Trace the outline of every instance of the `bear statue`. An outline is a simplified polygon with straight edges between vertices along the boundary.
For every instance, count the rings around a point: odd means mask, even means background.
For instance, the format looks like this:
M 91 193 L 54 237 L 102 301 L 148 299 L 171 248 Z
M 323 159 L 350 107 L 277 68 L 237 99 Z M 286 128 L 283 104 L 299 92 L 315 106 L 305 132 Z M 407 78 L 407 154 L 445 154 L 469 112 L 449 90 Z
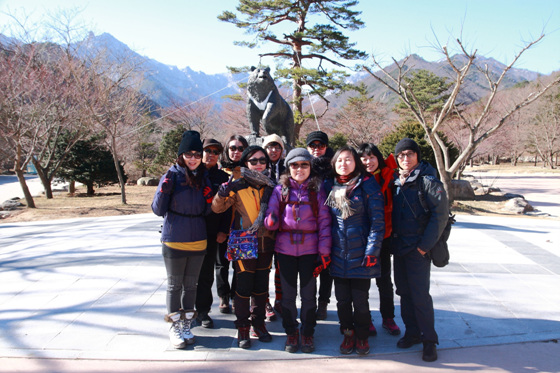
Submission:
M 247 89 L 248 98 L 246 107 L 247 117 L 251 127 L 251 135 L 259 137 L 260 124 L 268 134 L 278 134 L 289 147 L 293 147 L 295 143 L 294 134 L 294 120 L 293 113 L 289 105 L 280 94 L 270 74 L 270 68 L 263 69 L 251 67 L 251 73 L 248 80 Z

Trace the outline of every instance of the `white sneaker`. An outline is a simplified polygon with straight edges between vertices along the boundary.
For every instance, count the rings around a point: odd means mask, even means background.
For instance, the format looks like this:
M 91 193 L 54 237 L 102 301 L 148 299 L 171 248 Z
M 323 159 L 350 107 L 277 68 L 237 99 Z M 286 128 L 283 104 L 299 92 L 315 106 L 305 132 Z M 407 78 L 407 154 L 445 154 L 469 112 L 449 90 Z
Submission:
M 191 331 L 192 321 L 193 323 L 195 312 L 193 311 L 189 311 L 191 312 L 185 312 L 185 318 L 182 322 L 181 333 L 182 337 L 187 345 L 194 344 L 194 341 L 195 342 L 193 333 Z
M 171 322 L 171 325 L 169 329 L 169 336 L 171 344 L 177 349 L 182 349 L 186 347 L 186 343 L 182 333 L 182 323 L 180 319 L 180 313 L 173 313 L 168 316 Z

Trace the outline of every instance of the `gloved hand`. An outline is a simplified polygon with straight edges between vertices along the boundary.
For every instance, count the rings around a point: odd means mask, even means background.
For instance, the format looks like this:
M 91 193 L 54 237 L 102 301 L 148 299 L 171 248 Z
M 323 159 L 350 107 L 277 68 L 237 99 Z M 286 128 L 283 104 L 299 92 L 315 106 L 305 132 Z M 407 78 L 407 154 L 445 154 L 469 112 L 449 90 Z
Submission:
M 324 255 L 320 257 L 320 264 L 314 269 L 313 274 L 314 278 L 318 277 L 322 270 L 327 269 L 328 265 L 331 263 L 331 259 L 330 255 Z
M 372 267 L 376 265 L 377 261 L 377 257 L 372 255 L 367 255 L 366 257 L 365 255 L 363 262 L 362 261 L 362 266 L 368 267 Z
M 275 212 L 271 212 L 271 213 L 268 217 L 268 225 L 269 227 L 273 227 L 278 221 L 278 217 Z
M 217 193 L 218 195 L 219 196 L 224 198 L 229 196 L 229 194 L 232 189 L 233 185 L 232 186 L 233 175 L 229 178 L 228 182 L 222 183 L 219 188 Z
M 164 177 L 164 181 L 161 185 L 160 192 L 165 194 L 169 194 L 171 193 L 173 189 L 173 185 L 172 172 L 169 170 Z
M 203 190 L 203 196 L 207 203 L 212 203 L 213 197 L 212 190 L 209 186 L 205 186 Z

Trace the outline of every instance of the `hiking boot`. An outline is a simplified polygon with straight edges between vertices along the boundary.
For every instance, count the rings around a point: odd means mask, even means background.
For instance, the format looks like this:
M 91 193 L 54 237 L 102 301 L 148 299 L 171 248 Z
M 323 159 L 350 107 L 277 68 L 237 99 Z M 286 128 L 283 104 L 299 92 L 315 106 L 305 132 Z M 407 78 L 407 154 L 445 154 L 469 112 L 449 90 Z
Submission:
M 169 335 L 170 341 L 174 348 L 178 349 L 182 349 L 186 347 L 186 343 L 183 337 L 182 330 L 182 324 L 181 315 L 178 311 L 165 316 L 165 320 L 171 323 L 169 330 Z
M 198 324 L 205 328 L 212 329 L 214 328 L 214 323 L 212 319 L 208 314 L 209 313 L 205 312 L 203 313 L 199 313 L 199 314 L 196 320 Z
M 250 327 L 248 326 L 246 327 L 239 327 L 238 330 L 238 347 L 245 349 L 249 349 L 251 346 L 250 336 L 249 335 L 250 331 Z
M 228 314 L 231 313 L 231 309 L 229 303 L 229 297 L 225 296 L 224 297 L 220 297 L 220 301 L 219 310 L 220 313 Z
M 341 345 L 340 346 L 340 352 L 343 354 L 350 354 L 353 352 L 355 344 L 355 337 L 354 330 L 346 329 L 344 332 L 344 339 Z
M 357 339 L 356 342 L 356 351 L 358 355 L 365 355 L 369 354 L 370 349 L 369 346 L 368 339 Z
M 265 310 L 266 321 L 275 321 L 277 317 L 275 312 L 272 306 L 269 302 L 267 302 L 265 308 L 266 312 Z
M 405 336 L 400 339 L 397 343 L 397 347 L 400 348 L 406 349 L 411 347 L 414 345 L 419 344 L 422 342 L 420 337 L 418 336 L 414 336 L 406 335 L 406 333 L 405 332 Z
M 323 301 L 319 301 L 316 313 L 316 320 L 326 320 L 327 318 L 327 312 L 328 302 Z
M 368 328 L 369 332 L 369 336 L 375 336 L 377 335 L 377 331 L 373 323 L 373 321 L 370 321 L 369 330 Z
M 285 345 L 285 351 L 286 351 L 290 353 L 296 353 L 299 347 L 299 330 L 295 329 L 297 330 L 292 334 L 287 334 L 287 339 Z
M 315 349 L 314 342 L 314 337 L 312 336 L 302 336 L 301 347 L 301 351 L 304 353 L 311 353 L 316 350 Z
M 383 319 L 382 327 L 391 335 L 400 335 L 401 331 L 400 329 L 392 318 L 387 318 L 389 319 Z
M 184 318 L 182 321 L 181 332 L 184 340 L 187 345 L 194 344 L 195 340 L 194 336 L 191 330 L 192 324 L 195 318 L 195 314 L 197 314 L 193 311 L 186 311 L 184 314 Z
M 423 345 L 423 351 L 422 360 L 428 362 L 432 362 L 437 360 L 437 351 L 435 343 L 431 342 L 424 342 Z
M 251 329 L 251 335 L 259 339 L 259 341 L 264 342 L 271 342 L 272 338 L 270 334 L 267 330 L 265 325 L 263 324 L 259 326 L 253 326 Z

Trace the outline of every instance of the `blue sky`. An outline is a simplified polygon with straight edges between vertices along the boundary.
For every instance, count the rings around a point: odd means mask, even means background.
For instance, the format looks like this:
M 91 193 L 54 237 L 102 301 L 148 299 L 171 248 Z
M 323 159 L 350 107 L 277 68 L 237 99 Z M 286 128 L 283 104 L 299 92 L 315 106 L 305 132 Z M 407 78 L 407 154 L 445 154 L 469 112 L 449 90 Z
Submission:
M 362 11 L 361 19 L 367 24 L 363 29 L 347 33 L 351 41 L 358 43 L 357 47 L 389 64 L 391 57 L 399 59 L 410 53 L 416 53 L 428 60 L 439 60 L 443 56 L 432 47 L 436 38 L 451 49 L 456 47 L 455 39 L 461 36 L 469 50 L 477 49 L 479 54 L 508 64 L 523 46 L 523 42 L 539 36 L 544 29 L 545 39 L 526 53 L 515 66 L 547 74 L 560 69 L 560 0 L 554 0 L 436 0 L 424 1 L 414 0 L 384 1 L 362 0 L 355 10 Z M 141 54 L 167 64 L 182 67 L 189 66 L 194 70 L 209 73 L 226 72 L 226 66 L 258 65 L 259 61 L 258 53 L 274 51 L 276 47 L 271 45 L 255 50 L 234 46 L 233 40 L 243 40 L 248 37 L 234 26 L 216 19 L 223 10 L 235 10 L 236 0 L 163 0 L 158 2 L 153 0 L 0 0 L 0 13 L 9 12 L 21 15 L 23 11 L 36 19 L 47 12 L 62 8 L 80 7 L 85 9 L 79 15 L 96 34 L 108 32 Z M 0 14 L 0 32 L 8 33 L 6 26 L 10 20 L 5 14 Z M 269 58 L 261 60 L 263 64 L 275 65 Z

